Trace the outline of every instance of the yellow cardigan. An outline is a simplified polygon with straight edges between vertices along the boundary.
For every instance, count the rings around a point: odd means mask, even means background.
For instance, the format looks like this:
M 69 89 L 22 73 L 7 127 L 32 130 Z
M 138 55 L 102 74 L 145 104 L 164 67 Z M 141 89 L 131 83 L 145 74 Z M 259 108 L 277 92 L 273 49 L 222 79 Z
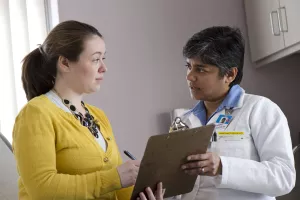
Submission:
M 111 126 L 104 112 L 90 105 L 86 105 L 92 114 L 99 122 L 101 131 L 107 143 L 107 150 L 105 153 L 87 128 L 81 125 L 79 121 L 70 113 L 65 112 L 44 95 L 42 95 L 31 100 L 22 110 L 16 118 L 13 134 L 13 148 L 19 174 L 19 200 L 85 200 L 89 199 L 114 200 L 125 200 L 130 199 L 132 188 L 121 189 L 121 185 L 119 176 L 116 167 L 122 163 L 118 148 L 114 138 Z

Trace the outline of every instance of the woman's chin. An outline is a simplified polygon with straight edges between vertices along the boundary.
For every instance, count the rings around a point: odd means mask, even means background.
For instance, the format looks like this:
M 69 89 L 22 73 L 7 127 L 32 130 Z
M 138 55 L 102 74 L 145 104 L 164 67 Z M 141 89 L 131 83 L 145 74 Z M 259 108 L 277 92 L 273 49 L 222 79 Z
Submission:
M 198 94 L 195 94 L 191 93 L 191 97 L 193 100 L 197 100 L 198 101 L 203 99 L 203 96 Z
M 97 86 L 92 87 L 85 93 L 87 94 L 91 94 L 99 91 L 101 87 L 99 86 L 101 85 L 97 85 Z

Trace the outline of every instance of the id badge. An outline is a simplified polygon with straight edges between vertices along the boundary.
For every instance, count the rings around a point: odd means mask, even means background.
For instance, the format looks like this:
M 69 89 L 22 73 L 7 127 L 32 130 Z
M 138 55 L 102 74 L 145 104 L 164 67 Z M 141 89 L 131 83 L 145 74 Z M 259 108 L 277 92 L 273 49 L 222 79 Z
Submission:
M 228 115 L 220 114 L 217 119 L 215 123 L 215 129 L 213 134 L 211 138 L 211 141 L 209 149 L 214 152 L 215 152 L 216 148 L 216 143 L 218 140 L 218 133 L 216 132 L 225 131 L 227 127 L 230 123 L 232 121 L 233 117 L 232 115 Z
M 232 120 L 232 116 L 230 115 L 226 115 L 223 114 L 219 115 L 219 116 L 216 121 L 216 123 L 220 124 L 224 124 L 228 125 L 231 121 Z
M 217 119 L 215 124 L 216 126 L 215 130 L 218 131 L 220 131 L 225 130 L 232 120 L 233 118 L 231 115 L 227 115 L 221 114 Z

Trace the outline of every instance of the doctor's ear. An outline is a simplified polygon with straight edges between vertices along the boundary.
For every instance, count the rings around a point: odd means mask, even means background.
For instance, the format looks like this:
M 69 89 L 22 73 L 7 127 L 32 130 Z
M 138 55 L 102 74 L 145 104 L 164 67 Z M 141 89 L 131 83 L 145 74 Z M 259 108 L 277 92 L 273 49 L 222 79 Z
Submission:
M 225 76 L 226 76 L 225 82 L 230 84 L 230 83 L 234 81 L 236 77 L 238 72 L 238 68 L 237 67 L 233 67 L 232 69 L 231 67 Z
M 69 64 L 69 60 L 63 56 L 59 56 L 57 66 L 58 66 L 58 70 L 62 72 L 69 72 L 70 70 Z

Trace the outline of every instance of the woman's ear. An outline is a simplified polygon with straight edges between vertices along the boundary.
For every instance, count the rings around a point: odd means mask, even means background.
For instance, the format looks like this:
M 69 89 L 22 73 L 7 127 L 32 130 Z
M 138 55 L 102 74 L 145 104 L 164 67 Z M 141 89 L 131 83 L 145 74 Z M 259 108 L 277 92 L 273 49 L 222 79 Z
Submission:
M 68 59 L 63 56 L 59 56 L 58 61 L 58 70 L 62 72 L 69 72 L 70 70 L 69 66 L 69 62 Z
M 238 72 L 238 68 L 236 67 L 232 67 L 234 68 L 230 68 L 230 69 L 225 76 L 226 77 L 225 82 L 229 84 L 234 81 L 236 77 Z

